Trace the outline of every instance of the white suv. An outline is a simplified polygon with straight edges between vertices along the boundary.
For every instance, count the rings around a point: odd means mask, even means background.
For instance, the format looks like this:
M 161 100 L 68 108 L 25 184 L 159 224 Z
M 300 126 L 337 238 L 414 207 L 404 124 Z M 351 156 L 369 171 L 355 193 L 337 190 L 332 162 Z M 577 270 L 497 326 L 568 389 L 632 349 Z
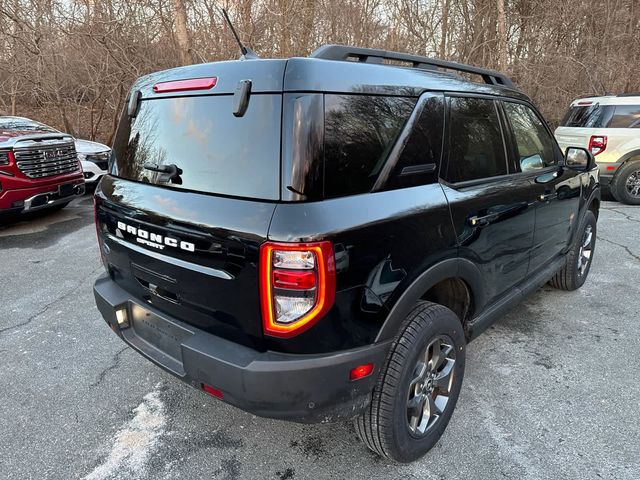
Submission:
M 603 187 L 609 186 L 612 195 L 619 201 L 629 204 L 640 205 L 640 94 L 621 94 L 623 95 L 583 98 L 574 100 L 555 133 L 558 142 L 563 150 L 571 146 L 589 148 L 594 155 L 600 171 L 600 181 Z

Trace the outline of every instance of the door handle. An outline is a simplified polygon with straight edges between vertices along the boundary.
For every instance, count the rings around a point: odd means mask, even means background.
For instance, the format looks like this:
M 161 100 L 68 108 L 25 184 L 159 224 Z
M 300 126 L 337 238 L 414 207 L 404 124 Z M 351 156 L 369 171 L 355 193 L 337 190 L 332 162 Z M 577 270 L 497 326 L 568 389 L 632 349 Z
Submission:
M 541 202 L 549 201 L 554 199 L 558 196 L 556 192 L 552 193 L 541 194 L 538 196 L 538 200 Z
M 484 227 L 490 224 L 490 222 L 498 217 L 497 213 L 484 216 L 473 216 L 468 219 L 469 224 L 474 227 Z

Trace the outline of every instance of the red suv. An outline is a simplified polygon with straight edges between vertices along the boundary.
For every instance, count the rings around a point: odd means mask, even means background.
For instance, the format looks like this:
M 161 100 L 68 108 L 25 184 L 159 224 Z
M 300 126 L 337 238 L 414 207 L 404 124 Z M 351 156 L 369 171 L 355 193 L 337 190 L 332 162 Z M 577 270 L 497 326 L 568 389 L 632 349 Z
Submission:
M 52 207 L 63 208 L 75 197 L 83 194 L 85 189 L 81 166 L 78 160 L 73 137 L 40 123 L 25 118 L 4 116 L 0 118 L 0 213 L 11 212 L 17 213 Z

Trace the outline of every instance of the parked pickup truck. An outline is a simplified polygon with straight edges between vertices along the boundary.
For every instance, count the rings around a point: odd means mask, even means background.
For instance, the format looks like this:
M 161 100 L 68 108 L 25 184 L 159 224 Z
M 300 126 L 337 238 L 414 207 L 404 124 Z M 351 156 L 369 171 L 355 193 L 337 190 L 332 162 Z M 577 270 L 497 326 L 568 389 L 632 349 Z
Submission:
M 0 117 L 0 213 L 21 213 L 46 208 L 63 208 L 75 197 L 84 194 L 85 188 L 81 166 L 77 157 L 74 138 L 67 134 L 59 132 L 43 124 L 22 117 Z

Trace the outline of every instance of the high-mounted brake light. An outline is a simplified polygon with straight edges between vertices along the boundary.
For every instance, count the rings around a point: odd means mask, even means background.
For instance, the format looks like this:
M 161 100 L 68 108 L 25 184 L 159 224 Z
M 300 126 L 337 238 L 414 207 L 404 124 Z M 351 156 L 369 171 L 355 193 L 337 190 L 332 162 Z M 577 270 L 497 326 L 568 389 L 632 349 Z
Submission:
M 267 242 L 260 247 L 260 291 L 263 328 L 265 335 L 287 338 L 300 334 L 315 324 L 321 317 L 327 313 L 333 304 L 335 296 L 335 262 L 332 244 L 328 241 L 308 243 L 277 243 Z
M 153 87 L 153 91 L 156 93 L 162 93 L 182 91 L 205 90 L 213 88 L 217 83 L 217 77 L 209 77 L 207 78 L 200 78 L 180 80 L 157 83 Z
M 591 105 L 594 103 L 591 101 L 579 101 L 578 100 L 577 105 Z
M 594 156 L 595 156 L 605 151 L 607 144 L 607 136 L 597 136 L 595 135 L 590 137 L 589 144 L 588 148 Z

